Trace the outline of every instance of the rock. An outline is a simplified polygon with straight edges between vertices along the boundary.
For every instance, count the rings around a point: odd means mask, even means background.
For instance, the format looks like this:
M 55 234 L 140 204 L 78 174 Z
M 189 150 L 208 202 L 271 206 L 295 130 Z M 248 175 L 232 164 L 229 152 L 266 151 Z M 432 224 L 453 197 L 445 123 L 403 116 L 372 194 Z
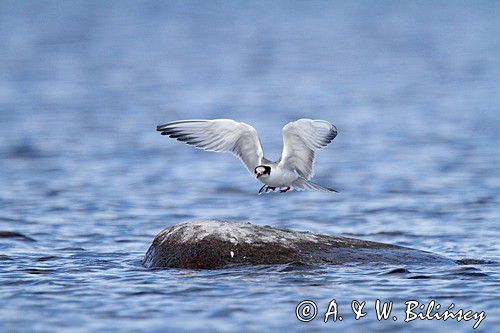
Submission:
M 243 265 L 280 264 L 295 262 L 310 264 L 379 263 L 396 264 L 425 263 L 453 263 L 453 261 L 428 252 L 397 246 L 349 238 L 326 235 L 322 234 L 281 229 L 244 223 L 210 220 L 184 222 L 165 229 L 157 235 L 147 252 L 143 260 L 143 265 L 148 268 L 160 268 L 164 267 L 210 269 L 233 265 Z

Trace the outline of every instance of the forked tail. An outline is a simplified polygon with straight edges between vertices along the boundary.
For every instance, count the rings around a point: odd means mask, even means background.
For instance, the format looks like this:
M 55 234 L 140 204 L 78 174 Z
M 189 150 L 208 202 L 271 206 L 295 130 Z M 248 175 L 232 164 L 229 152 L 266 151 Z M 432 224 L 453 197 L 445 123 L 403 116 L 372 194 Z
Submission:
M 334 192 L 338 193 L 339 192 L 335 190 L 321 185 L 305 179 L 301 177 L 292 183 L 293 188 L 298 191 L 306 190 L 321 191 L 330 192 Z

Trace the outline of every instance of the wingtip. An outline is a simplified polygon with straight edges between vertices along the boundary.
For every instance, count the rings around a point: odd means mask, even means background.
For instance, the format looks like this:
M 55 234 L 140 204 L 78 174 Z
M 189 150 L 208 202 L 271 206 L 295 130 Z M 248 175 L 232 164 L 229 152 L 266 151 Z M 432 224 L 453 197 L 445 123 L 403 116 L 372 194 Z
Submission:
M 171 127 L 171 123 L 167 123 L 165 124 L 161 124 L 156 126 L 156 130 L 159 131 L 166 131 L 170 130 L 170 131 L 174 130 L 172 126 Z
M 338 193 L 340 192 L 332 188 L 328 187 L 325 187 L 323 188 L 330 192 Z

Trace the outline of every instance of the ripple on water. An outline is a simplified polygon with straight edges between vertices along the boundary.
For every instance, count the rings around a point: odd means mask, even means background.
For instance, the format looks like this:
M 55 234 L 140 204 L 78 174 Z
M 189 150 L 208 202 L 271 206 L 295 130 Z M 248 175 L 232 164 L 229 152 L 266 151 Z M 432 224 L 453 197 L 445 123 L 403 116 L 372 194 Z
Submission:
M 30 237 L 29 237 L 17 232 L 5 231 L 0 231 L 0 238 L 11 238 L 18 239 L 24 241 L 32 242 L 36 242 L 36 240 Z
M 194 5 L 183 2 L 85 2 L 85 8 L 75 2 L 36 2 L 2 1 L 0 15 L 0 313 L 1 331 L 304 331 L 377 331 L 384 330 L 470 332 L 470 322 L 419 322 L 385 324 L 372 317 L 325 324 L 319 316 L 311 323 L 299 323 L 293 314 L 297 303 L 305 299 L 314 300 L 322 310 L 334 298 L 346 312 L 352 300 L 392 300 L 401 312 L 405 300 L 435 301 L 477 311 L 485 310 L 487 318 L 481 326 L 486 333 L 498 326 L 499 277 L 497 224 L 500 220 L 498 126 L 500 64 L 498 60 L 498 2 L 371 2 L 341 1 L 319 2 L 243 2 L 221 6 L 208 1 Z M 162 229 L 185 220 L 206 218 L 246 220 L 255 224 L 312 231 L 405 245 L 455 259 L 458 265 L 306 265 L 299 262 L 274 266 L 238 267 L 209 271 L 185 270 L 146 270 L 140 263 L 153 237 Z M 158 123 L 185 118 L 234 118 L 254 125 L 259 132 L 267 158 L 278 159 L 282 148 L 281 127 L 287 122 L 302 117 L 331 120 L 340 132 L 331 145 L 317 154 L 316 181 L 341 190 L 340 194 L 303 193 L 256 195 L 260 185 L 231 154 L 208 154 L 163 138 L 153 128 Z

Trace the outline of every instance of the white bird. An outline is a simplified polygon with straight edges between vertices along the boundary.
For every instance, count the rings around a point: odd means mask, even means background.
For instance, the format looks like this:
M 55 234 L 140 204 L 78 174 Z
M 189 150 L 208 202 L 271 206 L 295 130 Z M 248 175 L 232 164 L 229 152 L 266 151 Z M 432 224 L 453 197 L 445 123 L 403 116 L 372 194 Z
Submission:
M 157 130 L 162 134 L 207 151 L 224 152 L 231 152 L 240 158 L 252 175 L 264 184 L 259 191 L 259 195 L 270 190 L 275 191 L 278 187 L 282 193 L 292 189 L 297 190 L 311 190 L 333 192 L 337 191 L 310 181 L 313 176 L 314 170 L 315 152 L 327 146 L 337 135 L 337 128 L 325 120 L 300 119 L 285 125 L 282 130 L 284 144 L 281 157 L 276 163 L 265 158 L 259 137 L 255 128 L 245 123 L 227 119 L 218 119 L 214 120 L 186 120 L 176 121 L 157 126 Z

